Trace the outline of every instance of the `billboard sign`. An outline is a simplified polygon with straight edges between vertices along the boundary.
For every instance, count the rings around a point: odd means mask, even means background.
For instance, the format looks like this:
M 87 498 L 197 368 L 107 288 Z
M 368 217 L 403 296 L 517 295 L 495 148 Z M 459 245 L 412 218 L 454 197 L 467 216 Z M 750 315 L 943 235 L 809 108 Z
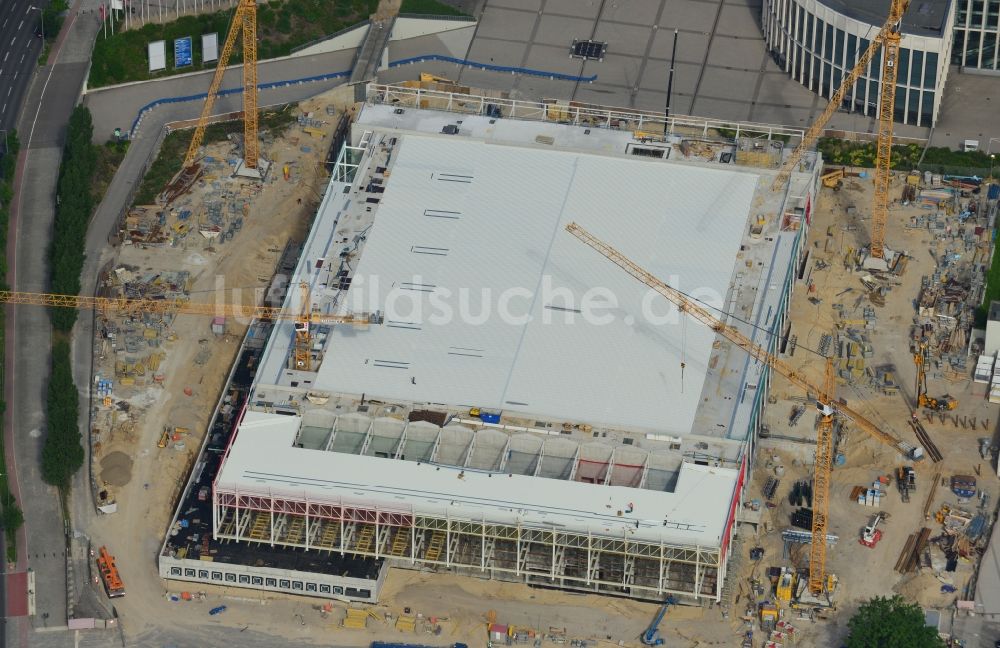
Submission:
M 179 38 L 174 40 L 174 67 L 179 68 L 193 65 L 192 42 L 192 37 Z
M 218 60 L 218 33 L 211 33 L 201 35 L 202 53 L 202 63 L 212 62 Z
M 149 72 L 153 72 L 158 70 L 162 70 L 166 68 L 165 49 L 165 40 L 149 42 L 148 47 Z

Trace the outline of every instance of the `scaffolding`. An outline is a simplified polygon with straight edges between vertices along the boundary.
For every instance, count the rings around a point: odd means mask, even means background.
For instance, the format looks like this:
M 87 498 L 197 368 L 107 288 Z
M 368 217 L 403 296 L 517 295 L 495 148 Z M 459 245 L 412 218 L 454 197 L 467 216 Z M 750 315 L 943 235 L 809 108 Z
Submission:
M 519 524 L 493 523 L 485 516 L 480 520 L 424 515 L 414 510 L 393 510 L 335 499 L 321 501 L 287 494 L 224 489 L 217 486 L 213 499 L 213 534 L 216 539 L 293 547 L 310 551 L 330 551 L 389 560 L 394 566 L 419 568 L 438 567 L 488 574 L 491 578 L 659 601 L 667 594 L 682 595 L 701 601 L 719 601 L 724 572 L 720 548 L 682 545 L 633 540 L 626 531 L 616 537 Z

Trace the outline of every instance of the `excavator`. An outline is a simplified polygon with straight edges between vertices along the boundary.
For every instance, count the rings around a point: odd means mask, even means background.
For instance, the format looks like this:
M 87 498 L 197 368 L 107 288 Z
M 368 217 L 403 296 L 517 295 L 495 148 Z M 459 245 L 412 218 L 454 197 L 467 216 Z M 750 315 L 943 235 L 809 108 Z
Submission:
M 914 356 L 914 361 L 916 368 L 916 387 L 915 392 L 916 396 L 917 406 L 934 411 L 948 411 L 953 410 L 958 406 L 958 401 L 948 394 L 938 397 L 932 397 L 927 395 L 927 382 L 925 365 L 926 363 L 926 344 L 921 344 Z

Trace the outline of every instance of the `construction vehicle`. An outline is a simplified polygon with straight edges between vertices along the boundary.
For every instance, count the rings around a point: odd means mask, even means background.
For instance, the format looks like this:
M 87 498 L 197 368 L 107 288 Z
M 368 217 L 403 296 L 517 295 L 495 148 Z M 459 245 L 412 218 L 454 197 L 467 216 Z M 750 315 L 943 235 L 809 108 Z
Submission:
M 790 603 L 797 590 L 798 579 L 798 575 L 792 568 L 783 567 L 775 583 L 774 590 L 776 599 L 779 603 L 787 605 Z
M 777 624 L 779 615 L 778 608 L 774 603 L 768 602 L 762 602 L 759 607 L 759 620 L 760 628 L 764 633 L 768 633 L 774 630 Z
M 674 597 L 668 595 L 654 617 L 650 624 L 641 636 L 641 641 L 644 645 L 651 646 L 661 646 L 664 642 L 663 638 L 659 636 L 659 626 L 670 606 L 676 605 L 677 601 Z
M 934 411 L 947 411 L 954 410 L 959 402 L 948 394 L 935 398 L 927 395 L 926 362 L 926 344 L 921 344 L 914 356 L 914 361 L 916 368 L 916 386 L 915 390 L 917 406 Z
M 883 513 L 875 515 L 870 524 L 864 528 L 858 543 L 870 548 L 874 548 L 882 538 L 882 530 L 878 528 L 879 524 L 884 521 L 885 517 Z
M 245 168 L 257 170 L 259 162 L 258 120 L 257 107 L 257 53 L 256 22 L 257 0 L 239 0 L 234 13 L 203 107 L 183 164 L 183 169 L 191 169 L 195 164 L 204 137 L 204 133 L 216 99 L 237 38 L 242 35 L 243 116 L 244 126 L 243 155 Z
M 923 458 L 923 449 L 904 442 L 883 430 L 840 400 L 835 400 L 835 373 L 832 356 L 826 359 L 824 387 L 817 387 L 798 370 L 769 352 L 765 347 L 755 342 L 740 330 L 722 321 L 694 299 L 661 281 L 629 259 L 619 251 L 595 237 L 573 221 L 565 226 L 569 232 L 636 279 L 667 299 L 677 307 L 679 312 L 684 313 L 699 321 L 743 350 L 752 358 L 763 363 L 794 385 L 815 396 L 821 420 L 818 426 L 813 493 L 812 539 L 810 549 L 809 591 L 815 596 L 823 594 L 827 583 L 825 567 L 829 487 L 832 459 L 833 416 L 837 415 L 851 420 L 864 432 L 913 460 Z
M 853 68 L 844 75 L 840 87 L 833 93 L 825 110 L 810 126 L 804 134 L 798 146 L 785 161 L 772 183 L 772 190 L 776 191 L 782 188 L 793 170 L 797 168 L 805 152 L 812 147 L 823 133 L 826 125 L 833 114 L 842 108 L 846 95 L 851 94 L 860 76 L 867 71 L 870 63 L 880 48 L 885 48 L 881 66 L 878 109 L 878 134 L 874 180 L 875 192 L 872 209 L 871 239 L 869 253 L 871 259 L 885 259 L 884 238 L 888 215 L 893 119 L 901 35 L 901 23 L 903 15 L 910 5 L 910 0 L 891 0 L 888 17 L 865 51 L 858 58 Z
M 910 493 L 916 491 L 916 472 L 912 466 L 901 466 L 896 469 L 897 488 L 900 492 L 902 501 L 908 503 Z
M 110 598 L 116 598 L 125 596 L 125 588 L 115 564 L 114 556 L 110 554 L 105 546 L 101 546 L 98 552 L 96 559 L 97 567 L 107 595 Z
M 843 168 L 842 168 L 824 173 L 821 177 L 822 182 L 825 187 L 833 189 L 835 191 L 839 191 L 843 185 L 843 179 L 845 176 L 845 172 Z

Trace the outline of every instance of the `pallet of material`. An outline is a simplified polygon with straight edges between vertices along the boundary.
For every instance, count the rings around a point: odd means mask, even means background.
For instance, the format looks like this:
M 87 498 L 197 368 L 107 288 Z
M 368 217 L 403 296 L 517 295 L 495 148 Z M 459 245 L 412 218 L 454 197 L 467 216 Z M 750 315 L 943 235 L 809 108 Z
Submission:
M 346 616 L 341 625 L 343 627 L 349 629 L 365 629 L 369 617 L 378 619 L 377 615 L 369 610 L 353 608 L 346 609 Z
M 896 563 L 895 570 L 900 573 L 908 573 L 913 571 L 920 565 L 920 557 L 927 545 L 931 529 L 924 527 L 919 533 L 910 534 Z
M 395 628 L 400 631 L 414 632 L 416 625 L 416 618 L 413 616 L 401 616 L 396 619 Z

